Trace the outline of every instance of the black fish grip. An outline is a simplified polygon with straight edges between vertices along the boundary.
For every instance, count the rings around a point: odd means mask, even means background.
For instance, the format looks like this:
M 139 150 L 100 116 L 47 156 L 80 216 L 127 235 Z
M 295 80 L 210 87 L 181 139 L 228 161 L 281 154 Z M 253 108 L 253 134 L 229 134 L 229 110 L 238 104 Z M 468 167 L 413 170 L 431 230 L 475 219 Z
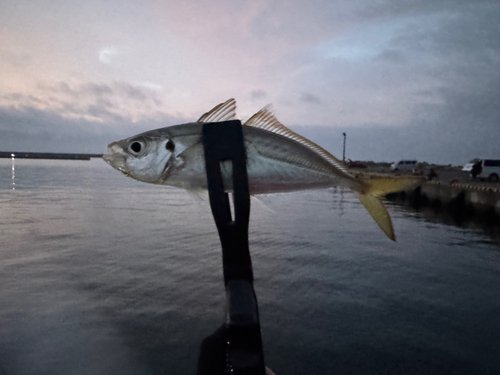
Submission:
M 201 347 L 197 374 L 265 375 L 265 369 L 257 301 L 253 285 L 253 274 L 249 250 L 248 231 L 250 208 L 250 200 L 246 162 L 246 155 L 241 122 L 237 120 L 203 124 L 203 140 L 210 205 L 219 234 L 222 248 L 223 269 L 226 294 L 226 320 L 224 325 L 215 333 L 205 339 Z M 222 163 L 232 165 L 232 184 L 234 208 L 234 221 L 232 217 L 228 193 L 225 192 L 222 170 Z

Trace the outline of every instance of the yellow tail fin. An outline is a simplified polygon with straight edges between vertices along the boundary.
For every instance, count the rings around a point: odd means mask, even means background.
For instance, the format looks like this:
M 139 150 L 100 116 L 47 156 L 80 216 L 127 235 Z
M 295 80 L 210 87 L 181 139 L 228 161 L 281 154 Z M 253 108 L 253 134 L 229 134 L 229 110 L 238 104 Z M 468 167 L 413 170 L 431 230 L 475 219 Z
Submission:
M 420 183 L 421 179 L 409 178 L 375 178 L 363 180 L 364 189 L 359 196 L 360 201 L 382 230 L 391 240 L 395 241 L 395 235 L 391 219 L 389 213 L 380 198 L 390 193 L 409 190 L 415 187 Z

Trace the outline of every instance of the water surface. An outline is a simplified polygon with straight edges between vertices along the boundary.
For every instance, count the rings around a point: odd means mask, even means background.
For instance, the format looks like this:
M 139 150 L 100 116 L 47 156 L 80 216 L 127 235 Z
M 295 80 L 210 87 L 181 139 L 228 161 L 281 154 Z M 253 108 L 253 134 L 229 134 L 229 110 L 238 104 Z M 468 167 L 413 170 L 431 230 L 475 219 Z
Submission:
M 125 177 L 100 161 L 69 161 L 16 160 L 13 186 L 11 159 L 0 160 L 0 374 L 195 374 L 199 343 L 222 323 L 225 304 L 219 242 L 207 201 L 178 189 L 144 184 Z M 495 374 L 500 372 L 500 247 L 497 241 L 478 231 L 427 221 L 421 214 L 390 205 L 398 242 L 388 240 L 348 190 L 332 189 L 321 191 L 265 196 L 261 202 L 251 201 L 250 242 L 267 365 L 279 375 L 306 374 Z

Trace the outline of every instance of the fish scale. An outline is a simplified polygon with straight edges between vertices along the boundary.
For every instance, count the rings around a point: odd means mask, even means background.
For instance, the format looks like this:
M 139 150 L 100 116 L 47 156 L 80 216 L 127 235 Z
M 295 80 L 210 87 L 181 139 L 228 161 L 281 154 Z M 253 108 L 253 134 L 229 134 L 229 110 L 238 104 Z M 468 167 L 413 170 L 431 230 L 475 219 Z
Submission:
M 312 189 L 322 189 L 337 186 L 345 186 L 358 193 L 361 202 L 387 236 L 394 240 L 395 236 L 390 217 L 380 198 L 386 194 L 407 189 L 416 184 L 415 180 L 393 179 L 361 180 L 356 178 L 350 174 L 344 164 L 324 149 L 281 124 L 271 112 L 269 106 L 259 111 L 242 125 L 247 157 L 247 166 L 250 194 L 264 194 L 288 192 Z M 236 103 L 234 99 L 230 99 L 201 116 L 198 122 L 184 124 L 153 130 L 110 144 L 108 148 L 110 153 L 102 157 L 106 162 L 129 177 L 145 182 L 172 186 L 194 191 L 207 189 L 204 153 L 202 142 L 202 132 L 203 122 L 224 122 L 235 118 Z M 224 185 L 227 190 L 231 189 L 231 168 L 227 165 L 223 165 L 222 170 Z

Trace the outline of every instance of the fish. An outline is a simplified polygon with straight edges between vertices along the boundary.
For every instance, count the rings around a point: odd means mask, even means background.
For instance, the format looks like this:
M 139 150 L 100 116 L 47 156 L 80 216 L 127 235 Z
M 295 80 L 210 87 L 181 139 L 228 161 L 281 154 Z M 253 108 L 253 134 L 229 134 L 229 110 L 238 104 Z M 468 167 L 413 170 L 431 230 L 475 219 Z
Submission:
M 242 129 L 247 159 L 248 184 L 251 195 L 279 193 L 344 186 L 354 191 L 363 205 L 388 238 L 395 241 L 395 234 L 391 218 L 381 199 L 386 195 L 393 192 L 406 190 L 415 183 L 415 179 L 401 179 L 385 178 L 367 179 L 359 178 L 351 174 L 344 163 L 318 145 L 288 128 L 277 120 L 270 106 L 266 106 L 242 124 Z M 207 183 L 202 132 L 203 124 L 209 122 L 223 122 L 236 119 L 236 100 L 229 99 L 201 116 L 198 121 L 152 130 L 108 144 L 108 154 L 103 154 L 103 160 L 126 176 L 147 183 L 173 186 L 195 192 L 207 190 Z M 224 185 L 230 192 L 232 171 L 230 163 L 223 163 L 221 169 Z

